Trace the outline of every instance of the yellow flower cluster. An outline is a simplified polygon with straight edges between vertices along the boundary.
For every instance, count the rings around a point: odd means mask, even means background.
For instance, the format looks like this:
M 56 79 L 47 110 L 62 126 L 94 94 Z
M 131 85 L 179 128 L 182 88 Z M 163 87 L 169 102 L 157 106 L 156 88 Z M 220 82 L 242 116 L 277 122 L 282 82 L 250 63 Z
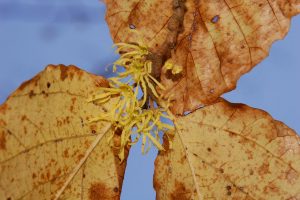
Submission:
M 114 64 L 113 69 L 115 73 L 118 67 L 123 67 L 126 71 L 118 73 L 118 76 L 109 79 L 110 83 L 110 88 L 101 88 L 101 93 L 94 96 L 89 101 L 99 104 L 103 104 L 113 99 L 116 99 L 108 112 L 91 120 L 94 122 L 97 121 L 108 121 L 113 124 L 114 128 L 122 130 L 121 137 L 121 144 L 119 154 L 120 161 L 123 161 L 125 154 L 125 147 L 128 145 L 132 145 L 138 142 L 141 137 L 142 142 L 142 154 L 146 153 L 152 145 L 156 146 L 159 150 L 164 150 L 159 136 L 159 132 L 174 129 L 173 125 L 161 122 L 163 118 L 173 120 L 172 114 L 168 110 L 168 102 L 162 103 L 164 107 L 159 106 L 146 109 L 142 108 L 148 98 L 147 91 L 149 88 L 158 100 L 160 97 L 156 90 L 156 86 L 163 90 L 165 89 L 155 78 L 151 76 L 152 65 L 151 61 L 147 60 L 147 56 L 149 53 L 147 46 L 131 44 L 120 43 L 115 46 L 117 46 L 117 52 L 121 54 L 121 56 Z M 168 64 L 168 68 L 172 68 L 171 64 Z M 142 96 L 140 100 L 138 96 Z
M 148 94 L 147 88 L 150 88 L 156 98 L 160 98 L 155 88 L 157 85 L 160 89 L 165 90 L 164 86 L 159 83 L 151 74 L 152 68 L 152 62 L 146 58 L 149 53 L 148 48 L 143 45 L 138 45 L 123 43 L 116 44 L 118 53 L 127 52 L 123 54 L 122 53 L 120 58 L 115 62 L 113 67 L 113 71 L 116 72 L 118 66 L 125 68 L 125 72 L 119 73 L 117 77 L 111 79 L 115 80 L 119 80 L 129 78 L 126 84 L 137 84 L 142 89 L 144 94 L 143 99 L 141 103 L 143 106 L 146 102 L 147 98 L 147 92 Z

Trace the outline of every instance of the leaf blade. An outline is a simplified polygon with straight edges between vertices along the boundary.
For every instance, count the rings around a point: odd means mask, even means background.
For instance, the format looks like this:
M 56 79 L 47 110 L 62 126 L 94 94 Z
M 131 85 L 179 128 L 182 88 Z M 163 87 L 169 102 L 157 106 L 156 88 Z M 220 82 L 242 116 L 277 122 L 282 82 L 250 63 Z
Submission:
M 299 198 L 300 184 L 300 139 L 294 131 L 290 129 L 282 123 L 272 119 L 266 112 L 256 109 L 250 108 L 244 105 L 232 104 L 222 101 L 210 106 L 198 110 L 191 114 L 177 119 L 178 123 L 183 130 L 177 132 L 173 142 L 174 148 L 168 152 L 159 154 L 155 162 L 155 166 L 154 187 L 157 193 L 157 199 L 171 199 L 179 195 L 183 199 L 205 199 L 209 198 L 222 199 L 295 199 Z M 195 172 L 189 169 L 188 163 L 193 167 Z M 201 198 L 197 196 L 197 190 L 200 191 Z M 188 154 L 184 153 L 186 150 Z
M 113 133 L 110 129 L 105 133 L 109 122 L 89 123 L 89 119 L 101 114 L 105 109 L 109 109 L 109 102 L 104 106 L 99 106 L 87 102 L 87 98 L 98 91 L 99 87 L 108 87 L 108 82 L 101 77 L 87 73 L 73 66 L 67 67 L 61 66 L 49 66 L 34 78 L 24 84 L 8 98 L 5 104 L 0 107 L 1 139 L 3 146 L 0 150 L 1 181 L 0 194 L 0 199 L 16 199 L 20 198 L 27 199 L 55 199 L 55 195 L 62 187 L 60 199 L 88 199 L 93 200 L 101 198 L 119 199 L 122 185 L 126 162 L 120 164 L 116 152 L 107 141 Z M 116 133 L 111 141 L 116 145 L 121 141 Z M 101 139 L 99 144 L 94 143 L 96 138 Z M 70 175 L 73 171 L 74 178 L 70 179 Z
M 175 0 L 159 1 L 130 0 L 123 3 L 110 0 L 105 0 L 107 7 L 106 19 L 115 42 L 122 42 L 133 43 L 142 40 L 150 47 L 152 53 L 160 55 L 165 51 L 167 45 L 171 46 L 170 53 L 172 62 L 183 69 L 181 76 L 171 76 L 169 70 L 163 69 L 161 75 L 161 82 L 167 89 L 160 92 L 164 97 L 173 99 L 172 113 L 182 114 L 186 111 L 192 111 L 204 105 L 209 105 L 213 103 L 223 94 L 234 89 L 240 77 L 249 71 L 267 57 L 272 44 L 279 39 L 283 39 L 289 30 L 291 18 L 300 13 L 300 1 L 264 0 L 253 1 L 249 0 L 235 1 L 231 0 L 202 2 L 191 0 L 184 1 L 186 9 L 182 29 L 176 39 L 177 45 L 167 43 L 173 40 L 175 32 L 173 28 L 176 16 L 176 6 L 180 1 Z M 154 66 L 160 61 L 153 60 Z M 170 55 L 164 55 L 167 59 Z M 136 28 L 132 32 L 132 27 Z

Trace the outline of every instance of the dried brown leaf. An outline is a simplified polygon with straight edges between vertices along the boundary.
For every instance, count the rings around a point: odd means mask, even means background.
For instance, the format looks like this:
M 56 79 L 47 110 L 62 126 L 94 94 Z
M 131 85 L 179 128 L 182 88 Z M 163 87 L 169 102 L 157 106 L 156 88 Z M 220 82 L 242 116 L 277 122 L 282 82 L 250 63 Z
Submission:
M 180 129 L 176 133 L 174 139 L 174 148 L 166 152 L 159 153 L 155 163 L 155 170 L 154 185 L 157 195 L 158 200 L 178 199 L 182 200 L 203 199 L 240 199 L 281 200 L 300 200 L 300 139 L 295 132 L 282 123 L 273 119 L 266 112 L 243 105 L 230 103 L 222 101 L 213 105 L 200 109 L 189 115 L 176 119 Z
M 103 113 L 105 109 L 109 109 L 109 105 L 99 106 L 87 102 L 87 97 L 96 92 L 99 87 L 107 87 L 108 83 L 104 78 L 87 73 L 73 66 L 67 67 L 61 66 L 49 66 L 43 71 L 32 79 L 22 84 L 7 100 L 0 108 L 0 199 L 6 200 L 25 199 L 31 200 L 54 199 L 87 199 L 91 200 L 106 199 L 120 199 L 120 194 L 126 163 L 120 164 L 115 151 L 107 140 L 112 133 L 109 124 L 102 122 L 95 124 L 89 124 L 89 119 Z M 119 138 L 116 134 L 114 138 L 115 145 L 118 145 Z
M 172 97 L 174 103 L 172 109 L 174 113 L 181 114 L 187 111 L 191 111 L 203 105 L 211 104 L 222 94 L 235 88 L 238 79 L 266 57 L 273 42 L 284 37 L 288 31 L 291 17 L 300 12 L 300 0 L 214 0 L 210 1 L 190 0 L 154 0 L 150 1 L 142 0 L 129 0 L 123 1 L 105 0 L 107 7 L 106 19 L 110 29 L 114 42 L 139 42 L 142 38 L 155 54 L 161 55 L 163 60 L 171 56 L 174 62 L 183 66 L 183 74 L 179 76 L 173 76 L 167 71 L 163 71 L 161 75 L 161 81 L 168 89 L 162 93 L 167 97 Z M 154 59 L 154 67 L 161 67 L 161 62 Z M 184 4 L 185 8 L 179 8 Z M 136 29 L 137 32 L 130 31 Z M 184 11 L 184 20 L 182 17 Z

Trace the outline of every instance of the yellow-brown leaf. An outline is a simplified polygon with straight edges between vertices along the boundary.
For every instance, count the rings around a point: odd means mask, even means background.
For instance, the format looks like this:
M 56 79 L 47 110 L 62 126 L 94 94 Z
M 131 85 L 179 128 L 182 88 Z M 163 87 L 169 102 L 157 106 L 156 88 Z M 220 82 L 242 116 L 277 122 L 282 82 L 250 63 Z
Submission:
M 106 19 L 110 29 L 114 42 L 138 42 L 142 40 L 150 47 L 151 51 L 165 58 L 171 57 L 173 61 L 183 67 L 183 72 L 181 76 L 174 76 L 165 70 L 161 74 L 161 81 L 168 89 L 161 94 L 174 100 L 172 110 L 175 114 L 182 114 L 186 111 L 191 111 L 203 105 L 211 104 L 222 94 L 235 88 L 238 79 L 266 57 L 273 42 L 284 37 L 288 31 L 291 17 L 300 12 L 300 0 L 214 0 L 210 1 L 190 0 L 118 0 L 105 0 L 107 7 Z M 161 65 L 160 61 L 154 60 L 154 66 Z M 186 9 L 179 8 L 178 5 L 184 5 Z M 185 11 L 183 19 L 177 19 L 182 17 L 182 11 Z
M 6 200 L 25 199 L 31 200 L 54 199 L 87 199 L 91 200 L 106 199 L 119 199 L 126 162 L 120 165 L 117 154 L 107 140 L 113 134 L 108 123 L 102 122 L 95 124 L 90 124 L 89 119 L 103 113 L 105 109 L 109 109 L 109 105 L 99 106 L 87 102 L 88 96 L 97 91 L 99 87 L 107 87 L 108 83 L 105 79 L 85 72 L 73 66 L 68 67 L 62 65 L 58 66 L 49 66 L 43 71 L 32 79 L 22 84 L 7 100 L 0 108 L 0 199 Z M 119 138 L 115 134 L 114 143 L 118 146 Z
M 173 150 L 159 153 L 155 163 L 155 170 L 154 185 L 157 195 L 158 200 L 178 199 L 182 200 L 203 199 L 233 199 L 240 200 L 244 199 L 275 200 L 296 200 L 300 199 L 300 139 L 295 132 L 282 123 L 271 118 L 266 112 L 243 105 L 237 104 L 232 104 L 222 101 L 213 105 L 200 109 L 189 115 L 176 119 L 180 129 L 176 132 L 173 145 Z

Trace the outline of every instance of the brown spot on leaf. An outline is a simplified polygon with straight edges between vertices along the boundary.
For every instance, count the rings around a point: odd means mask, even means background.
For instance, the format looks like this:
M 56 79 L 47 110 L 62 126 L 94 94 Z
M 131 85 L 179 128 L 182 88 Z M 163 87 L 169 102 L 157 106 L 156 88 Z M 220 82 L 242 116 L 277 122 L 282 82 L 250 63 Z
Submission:
M 119 191 L 119 188 L 117 187 L 116 187 L 112 190 L 116 193 L 120 192 Z
M 252 160 L 253 158 L 253 152 L 248 149 L 244 152 L 246 153 L 249 160 Z
M 33 98 L 31 97 L 35 96 L 35 94 L 33 90 L 32 89 L 29 93 L 29 98 Z
M 47 88 L 50 88 L 51 87 L 51 83 L 49 82 L 47 82 Z
M 34 179 L 38 176 L 34 173 L 32 175 L 33 180 Z
M 6 148 L 6 140 L 5 133 L 3 130 L 0 134 L 0 150 L 5 150 Z
M 229 185 L 225 187 L 227 188 L 226 189 L 229 191 L 233 188 Z
M 58 120 L 57 121 L 57 127 L 59 127 L 63 125 L 62 121 Z
M 51 175 L 50 171 L 47 171 L 46 176 L 47 176 L 47 180 L 50 180 Z
M 23 128 L 25 136 L 27 133 L 27 128 L 25 126 Z
M 175 189 L 171 195 L 171 198 L 169 199 L 176 200 L 190 200 L 191 195 L 191 191 L 185 187 L 185 185 L 183 183 L 179 182 L 176 180 L 175 183 Z
M 264 187 L 264 192 L 268 194 L 269 193 L 277 193 L 277 195 L 279 191 L 280 191 L 278 187 L 273 183 L 270 183 L 270 184 Z
M 6 114 L 6 112 L 9 108 L 7 104 L 5 102 L 4 104 L 0 106 L 0 113 L 2 114 Z
M 92 134 L 96 134 L 97 133 L 96 128 L 97 130 L 97 125 L 93 124 L 94 125 L 90 125 L 90 129 Z
M 75 73 L 71 71 L 69 75 L 70 75 L 70 79 L 73 80 L 74 74 Z
M 252 175 L 254 174 L 254 171 L 251 169 L 250 168 L 249 174 Z
M 299 180 L 299 175 L 295 170 L 291 169 L 286 173 L 286 178 L 289 183 L 293 185 Z
M 77 157 L 77 163 L 81 161 L 80 160 L 85 156 L 83 154 L 79 154 Z
M 74 110 L 74 106 L 72 104 L 70 107 L 70 112 L 73 112 Z
M 78 98 L 74 97 L 71 99 L 73 105 L 74 105 L 77 99 Z
M 269 163 L 267 162 L 265 162 L 259 167 L 258 172 L 261 177 L 262 177 L 269 173 L 270 173 L 269 167 Z
M 61 73 L 61 76 L 60 77 L 63 82 L 68 76 L 68 67 L 67 67 L 64 65 L 59 65 Z
M 41 179 L 44 180 L 45 180 L 45 176 L 43 172 L 40 176 Z
M 90 147 L 91 143 L 91 141 L 87 140 L 86 139 L 84 143 L 86 148 L 88 149 Z
M 110 190 L 105 186 L 105 184 L 98 182 L 99 183 L 94 183 L 90 186 L 89 191 L 89 199 L 92 200 L 96 200 L 107 199 L 115 195 L 111 193 L 113 192 L 112 191 L 108 191 Z
M 21 120 L 22 121 L 26 120 L 27 119 L 26 115 L 22 115 Z
M 69 158 L 69 154 L 68 149 L 65 149 L 64 152 L 65 153 L 63 153 L 65 158 Z
M 59 177 L 60 176 L 62 171 L 60 170 L 62 169 L 58 169 L 56 172 L 55 177 Z

